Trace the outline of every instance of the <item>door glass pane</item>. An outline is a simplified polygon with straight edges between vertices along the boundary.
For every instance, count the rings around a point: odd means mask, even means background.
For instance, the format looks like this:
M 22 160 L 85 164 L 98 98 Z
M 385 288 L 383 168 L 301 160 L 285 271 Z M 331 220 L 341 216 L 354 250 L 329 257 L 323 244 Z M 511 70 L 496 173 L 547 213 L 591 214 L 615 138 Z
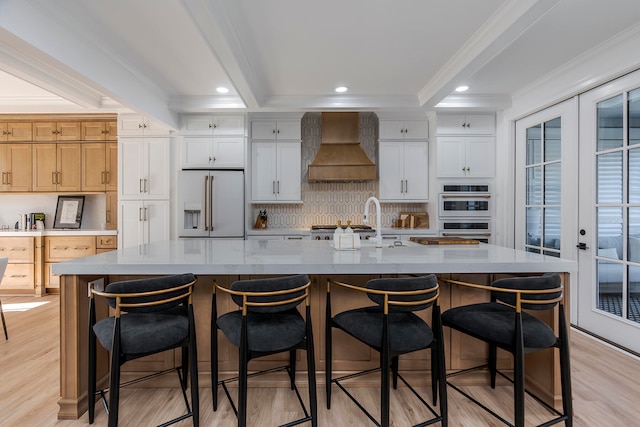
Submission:
M 559 205 L 561 202 L 561 163 L 553 163 L 545 166 L 544 181 L 544 190 L 545 204 L 555 204 Z
M 640 263 L 640 207 L 628 208 L 628 238 L 627 253 L 628 261 Z
M 618 148 L 623 146 L 623 95 L 619 95 L 615 97 L 598 103 L 597 108 L 597 151 L 601 151 L 614 148 Z
M 629 320 L 640 323 L 640 267 L 630 265 L 628 268 L 628 279 L 629 283 L 628 292 L 628 303 L 627 316 Z
M 527 219 L 526 224 L 527 240 L 527 244 L 536 246 L 540 245 L 541 227 L 541 209 L 536 207 L 526 208 L 526 215 Z
M 542 168 L 539 166 L 535 166 L 527 169 L 527 184 L 526 204 L 531 205 L 539 205 L 542 203 L 541 196 L 542 192 L 541 177 Z
M 622 164 L 623 160 L 621 151 L 618 151 L 597 156 L 597 204 L 612 203 L 622 203 L 623 197 Z
M 544 208 L 544 248 L 551 248 L 560 250 L 560 208 Z
M 599 309 L 614 315 L 622 317 L 622 282 L 623 264 L 598 260 L 597 268 L 598 278 L 597 288 L 598 292 L 597 304 Z
M 629 203 L 640 203 L 640 149 L 637 148 L 629 150 L 628 169 L 628 194 Z
M 640 144 L 640 89 L 636 89 L 629 92 L 628 97 L 628 145 L 633 145 Z
M 526 151 L 526 164 L 529 165 L 539 163 L 541 160 L 541 124 L 533 127 L 528 128 L 526 134 L 527 134 Z
M 560 160 L 561 152 L 561 118 L 559 117 L 552 120 L 545 122 L 544 129 L 544 153 L 545 161 L 549 161 Z

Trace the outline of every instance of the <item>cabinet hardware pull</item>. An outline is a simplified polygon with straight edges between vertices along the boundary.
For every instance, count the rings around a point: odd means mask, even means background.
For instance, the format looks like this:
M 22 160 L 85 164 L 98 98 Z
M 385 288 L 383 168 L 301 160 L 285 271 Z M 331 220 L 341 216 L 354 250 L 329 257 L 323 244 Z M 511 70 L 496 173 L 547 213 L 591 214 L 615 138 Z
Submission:
M 405 181 L 401 180 L 401 193 L 405 192 L 404 191 L 404 182 Z
M 15 278 L 23 278 L 28 276 L 25 275 L 13 275 L 10 277 Z
M 279 188 L 280 188 L 279 179 L 277 182 L 277 194 L 278 194 L 280 193 Z
M 275 181 L 272 181 L 272 193 L 275 194 Z
M 408 193 L 408 180 L 405 180 L 405 193 Z
M 10 185 L 12 184 L 11 180 L 12 172 L 7 172 L 7 184 Z
M 148 127 L 146 123 L 142 125 L 144 126 L 142 127 L 147 128 Z
M 141 124 L 138 125 L 139 129 L 140 129 L 144 126 Z
M 6 183 L 6 172 L 2 172 L 2 184 L 5 185 Z
M 106 210 L 106 221 L 107 223 L 111 223 L 111 215 L 110 210 Z
M 147 189 L 147 180 L 145 177 L 144 182 L 144 191 L 146 194 L 148 190 Z
M 141 179 L 139 179 L 139 193 L 142 193 L 143 191 L 142 186 L 143 180 Z
M 272 129 L 272 133 L 275 134 L 276 134 L 276 129 Z
M 56 182 L 56 172 L 54 172 L 56 171 L 52 172 L 52 184 L 54 184 L 55 186 Z
M 472 199 L 483 198 L 487 199 L 491 198 L 491 195 L 485 195 L 487 194 L 483 195 L 470 195 L 466 196 L 460 195 L 442 195 L 441 197 L 444 199 L 450 198 L 467 199 Z
M 208 231 L 208 220 L 207 222 L 208 214 L 208 203 L 207 205 L 208 197 L 208 181 L 209 177 L 208 175 L 204 177 L 204 196 L 203 201 L 204 199 L 204 227 L 205 231 Z
M 106 184 L 109 184 L 111 180 L 110 178 L 111 174 L 110 170 L 105 172 L 106 176 Z
M 139 222 L 142 222 L 143 221 L 142 217 L 143 219 L 142 214 L 142 209 L 144 208 L 140 207 L 139 210 Z
M 209 122 L 209 127 L 208 125 L 209 129 L 210 129 L 214 126 L 210 123 Z
M 460 233 L 442 233 L 442 236 L 460 236 L 464 237 L 466 236 L 470 236 L 470 234 Z M 487 237 L 491 236 L 491 233 L 473 233 L 472 236 L 483 236 Z
M 209 183 L 209 230 L 212 231 L 214 230 L 213 223 L 213 190 L 214 176 L 211 176 Z

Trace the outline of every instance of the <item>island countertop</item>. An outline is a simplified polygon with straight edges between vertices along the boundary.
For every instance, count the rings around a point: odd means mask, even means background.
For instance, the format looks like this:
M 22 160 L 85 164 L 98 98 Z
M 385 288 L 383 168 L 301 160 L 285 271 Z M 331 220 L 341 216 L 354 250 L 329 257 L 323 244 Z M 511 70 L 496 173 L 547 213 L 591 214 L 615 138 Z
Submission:
M 577 262 L 499 246 L 485 244 L 469 245 L 422 245 L 412 242 L 403 242 L 402 246 L 373 247 L 371 242 L 366 242 L 361 249 L 350 251 L 335 251 L 327 241 L 304 240 L 233 240 L 211 239 L 178 239 L 127 248 L 55 264 L 52 271 L 56 274 L 74 275 L 93 274 L 119 275 L 128 274 L 174 274 L 187 272 L 211 275 L 250 274 L 369 274 L 438 273 L 476 273 L 561 272 L 576 273 Z

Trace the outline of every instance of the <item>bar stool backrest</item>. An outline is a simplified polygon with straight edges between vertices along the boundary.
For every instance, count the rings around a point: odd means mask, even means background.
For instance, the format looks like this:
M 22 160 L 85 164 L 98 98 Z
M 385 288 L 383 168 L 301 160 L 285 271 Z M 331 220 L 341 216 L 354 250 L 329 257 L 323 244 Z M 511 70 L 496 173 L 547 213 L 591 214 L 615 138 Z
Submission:
M 385 278 L 369 280 L 366 284 L 366 288 L 377 290 L 406 292 L 409 291 L 426 291 L 410 295 L 389 295 L 389 301 L 404 301 L 406 302 L 427 300 L 435 296 L 438 288 L 437 277 L 434 275 L 427 276 L 398 278 L 389 279 Z M 419 311 L 428 308 L 433 305 L 433 301 L 428 303 L 416 305 L 391 305 L 388 310 L 399 312 Z M 380 306 L 384 306 L 384 295 L 375 293 L 367 293 L 369 299 Z
M 256 293 L 282 291 L 297 289 L 307 284 L 309 281 L 308 275 L 295 275 L 297 276 L 247 280 L 243 280 L 232 283 L 230 287 L 233 291 Z M 296 298 L 305 294 L 305 289 L 291 292 L 285 292 L 281 294 L 266 296 L 252 295 L 248 297 L 248 302 L 263 303 L 274 303 Z M 273 313 L 287 311 L 299 305 L 304 300 L 299 300 L 289 303 L 270 306 L 253 306 L 248 304 L 247 310 L 250 311 L 264 313 Z M 232 295 L 233 300 L 238 306 L 243 307 L 243 297 L 240 295 Z
M 152 303 L 160 301 L 167 300 L 184 295 L 186 298 L 147 306 L 127 307 L 126 311 L 130 313 L 148 313 L 168 310 L 187 302 L 190 291 L 190 288 L 186 286 L 181 289 L 169 292 L 165 290 L 195 282 L 195 276 L 190 273 L 186 274 L 124 281 L 111 283 L 106 288 L 106 292 L 116 294 L 125 294 L 130 293 L 135 294 L 148 293 L 147 295 L 124 298 L 122 302 L 128 304 L 137 304 Z M 115 309 L 116 303 L 115 298 L 107 298 L 108 304 Z
M 516 289 L 530 291 L 549 289 L 553 289 L 555 292 L 533 294 L 533 293 L 522 294 L 522 299 L 530 301 L 535 300 L 541 303 L 535 304 L 524 302 L 522 304 L 522 309 L 537 310 L 549 310 L 553 308 L 558 304 L 557 300 L 563 293 L 557 290 L 561 285 L 561 279 L 558 273 L 548 273 L 541 276 L 535 277 L 523 277 L 499 279 L 493 282 L 491 286 L 508 289 Z M 493 291 L 491 297 L 515 307 L 516 304 L 516 293 L 501 292 Z

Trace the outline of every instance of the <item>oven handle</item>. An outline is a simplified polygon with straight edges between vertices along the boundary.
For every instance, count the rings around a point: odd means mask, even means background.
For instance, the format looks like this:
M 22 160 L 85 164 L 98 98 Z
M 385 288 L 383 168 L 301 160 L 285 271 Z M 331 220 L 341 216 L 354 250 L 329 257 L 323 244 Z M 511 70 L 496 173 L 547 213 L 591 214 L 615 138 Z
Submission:
M 491 233 L 441 233 L 443 237 L 452 236 L 460 236 L 464 237 L 471 236 L 481 236 L 490 237 L 491 235 Z
M 444 199 L 451 198 L 465 199 L 482 198 L 488 199 L 491 198 L 491 195 L 442 195 L 440 196 Z

